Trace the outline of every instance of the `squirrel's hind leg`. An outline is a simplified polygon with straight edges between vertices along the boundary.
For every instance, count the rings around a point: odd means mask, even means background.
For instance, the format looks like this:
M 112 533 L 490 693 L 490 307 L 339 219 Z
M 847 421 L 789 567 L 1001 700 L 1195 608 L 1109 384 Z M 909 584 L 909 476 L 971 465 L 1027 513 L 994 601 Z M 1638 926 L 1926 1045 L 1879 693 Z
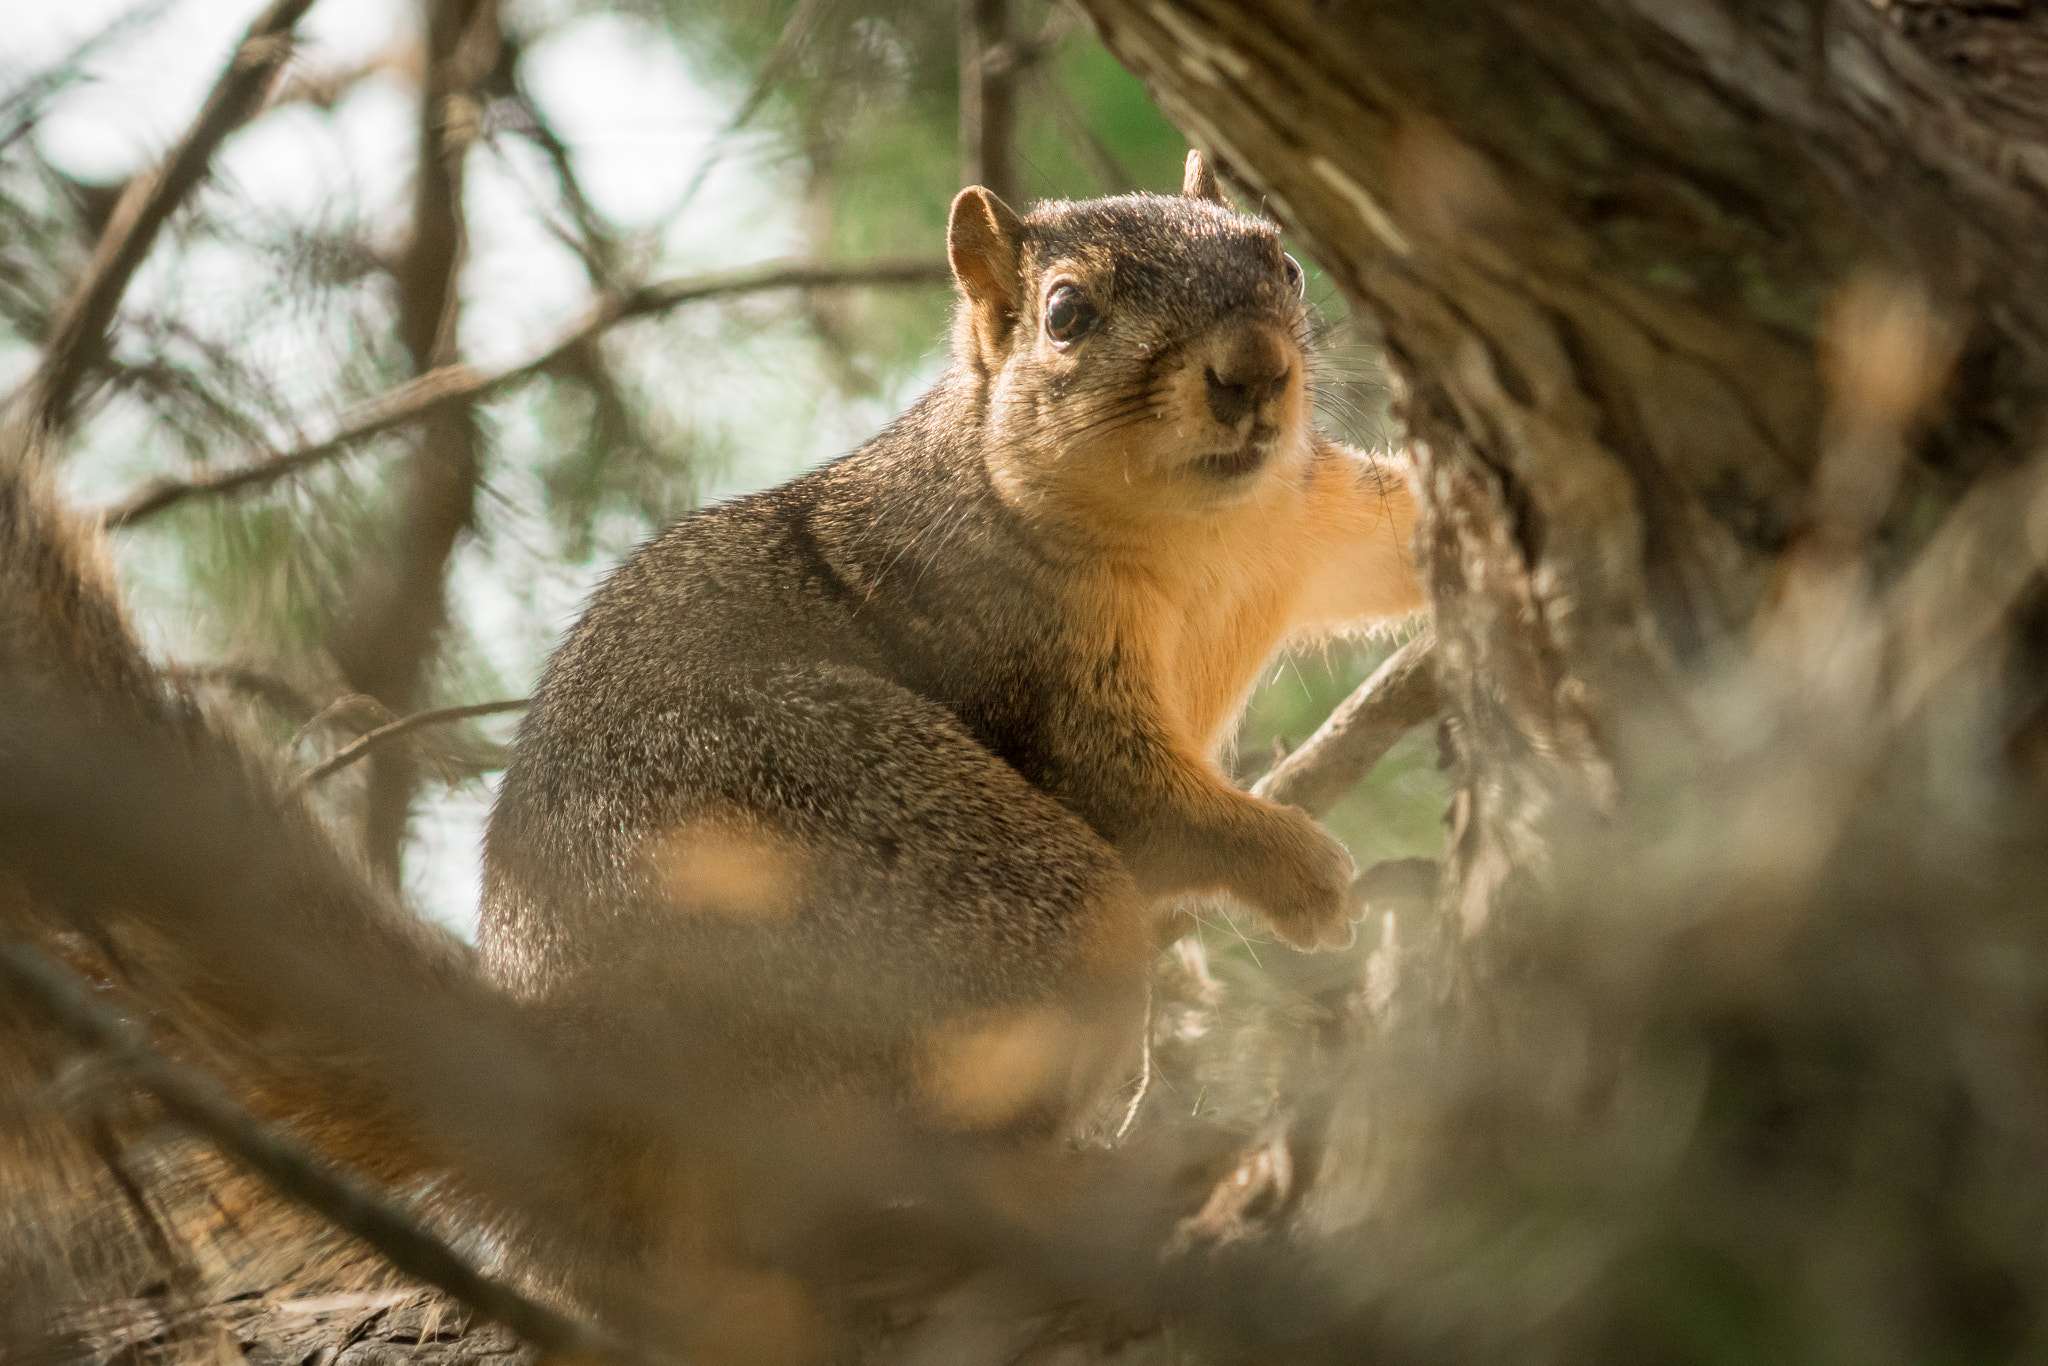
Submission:
M 671 794 L 621 853 L 640 871 L 632 915 L 609 920 L 604 989 L 615 999 L 663 999 L 686 1014 L 689 1034 L 714 1033 L 767 1076 L 889 1093 L 921 1122 L 958 1131 L 1041 1132 L 1066 1127 L 1123 1078 L 1117 1069 L 1138 1055 L 1151 936 L 1148 905 L 1113 849 L 1082 820 L 980 744 L 947 709 L 859 668 L 805 665 L 697 683 L 680 703 L 681 734 L 665 747 L 650 789 Z M 644 995 L 618 972 L 629 962 L 650 978 Z

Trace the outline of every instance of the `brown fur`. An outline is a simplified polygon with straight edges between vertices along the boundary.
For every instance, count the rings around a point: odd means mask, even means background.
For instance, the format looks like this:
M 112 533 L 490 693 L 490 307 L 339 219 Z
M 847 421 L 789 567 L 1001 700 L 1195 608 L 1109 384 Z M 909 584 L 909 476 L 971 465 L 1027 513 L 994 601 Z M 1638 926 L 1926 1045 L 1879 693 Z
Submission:
M 1398 471 L 1323 439 L 1311 426 L 1308 328 L 1294 269 L 1270 224 L 1231 212 L 1194 161 L 1195 195 L 1044 204 L 1022 219 L 983 189 L 955 202 L 948 247 L 962 296 L 949 375 L 867 448 L 793 483 L 688 517 L 621 567 L 550 664 L 519 737 L 487 842 L 484 957 L 518 991 L 579 1029 L 602 1032 L 626 980 L 651 983 L 684 1034 L 722 1041 L 770 1088 L 878 1088 L 943 1126 L 1059 1125 L 1086 1106 L 1130 1044 L 1163 898 L 1196 890 L 1233 893 L 1303 947 L 1348 942 L 1349 857 L 1307 817 L 1236 791 L 1214 759 L 1260 668 L 1286 638 L 1414 612 L 1421 602 L 1406 546 L 1413 510 Z M 748 884 L 788 889 L 779 912 L 732 913 L 733 830 L 766 866 Z M 1062 342 L 1048 333 L 1047 313 L 1060 289 L 1081 291 L 1100 321 Z M 706 850 L 694 883 L 676 851 Z
M 488 840 L 483 960 L 522 1008 L 478 987 L 463 951 L 408 920 L 332 842 L 301 796 L 152 668 L 123 619 L 88 530 L 66 523 L 18 453 L 0 470 L 0 918 L 118 981 L 171 1044 L 224 1075 L 307 1142 L 415 1195 L 421 1217 L 483 1231 L 550 1286 L 660 1338 L 676 1331 L 714 1359 L 720 1332 L 760 1338 L 761 1303 L 789 1330 L 766 1353 L 798 1357 L 819 1340 L 815 1308 L 734 1241 L 765 1170 L 808 1170 L 756 1121 L 749 1096 L 794 1100 L 800 1116 L 874 1116 L 878 1099 L 930 1130 L 1046 1134 L 1068 1127 L 1128 1059 L 1163 898 L 1191 889 L 1233 892 L 1305 946 L 1345 939 L 1349 858 L 1306 817 L 1234 791 L 1213 758 L 1260 667 L 1284 639 L 1414 610 L 1409 498 L 1397 473 L 1312 431 L 1305 317 L 1271 226 L 1230 212 L 1196 163 L 1194 195 L 1043 205 L 1023 220 L 978 189 L 957 201 L 949 244 L 963 292 L 952 371 L 864 450 L 789 485 L 686 518 L 616 572 L 551 663 L 521 733 Z M 14 1269 L 101 1228 L 144 1230 L 40 1089 L 60 1060 L 31 1020 L 7 1017 L 0 1100 L 46 1115 L 4 1189 L 25 1195 L 0 1239 Z M 1101 323 L 1063 347 L 1043 330 L 1048 292 L 1064 282 L 1097 302 Z M 81 1294 L 129 1293 L 153 1261 L 146 1248 L 76 1278 Z M 231 1198 L 245 1225 L 287 1228 L 286 1255 L 307 1249 L 305 1227 Z M 150 1155 L 189 1194 L 212 1197 L 217 1173 Z

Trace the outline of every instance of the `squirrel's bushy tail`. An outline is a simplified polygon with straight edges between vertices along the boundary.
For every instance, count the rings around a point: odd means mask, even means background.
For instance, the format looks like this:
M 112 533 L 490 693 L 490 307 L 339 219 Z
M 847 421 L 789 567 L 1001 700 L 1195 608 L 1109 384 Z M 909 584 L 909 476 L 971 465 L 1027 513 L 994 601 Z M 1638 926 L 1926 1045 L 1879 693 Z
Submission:
M 473 1249 L 489 1248 L 498 1274 L 581 1301 L 618 1325 L 657 1336 L 718 1311 L 695 1301 L 749 1305 L 753 1282 L 724 1297 L 665 1272 L 649 1297 L 649 1249 L 680 1229 L 701 1244 L 715 1206 L 779 1154 L 712 1059 L 655 1022 L 603 1057 L 560 1057 L 559 1030 L 488 983 L 467 946 L 408 912 L 323 821 L 284 768 L 152 661 L 124 613 L 98 529 L 62 508 L 31 450 L 0 440 L 0 939 L 31 942 L 87 977 L 183 1065 L 202 1069 L 308 1152 L 375 1181 L 419 1223 Z M 387 1277 L 375 1256 L 285 1206 L 194 1139 L 167 1134 L 154 1104 L 106 1059 L 86 1057 L 31 1008 L 0 990 L 0 1358 L 14 1345 L 44 1345 L 69 1310 L 167 1288 L 201 1304 L 250 1290 L 307 1294 Z M 731 1282 L 736 1273 L 694 1246 L 666 1251 Z
M 60 507 L 32 441 L 0 436 L 0 935 L 63 959 L 184 1063 L 204 1069 L 314 1150 L 398 1187 L 446 1189 L 465 1159 L 456 1136 L 508 1089 L 474 1077 L 478 1057 L 520 1058 L 525 1046 L 510 1015 L 479 980 L 465 946 L 406 912 L 337 841 L 281 769 L 152 662 L 125 614 L 98 529 Z M 80 1053 L 28 1005 L 0 991 L 0 1305 L 0 1350 L 45 1332 L 56 1310 L 162 1288 L 217 1291 L 238 1257 L 276 1231 L 283 1206 L 255 1199 L 192 1139 L 167 1135 L 149 1098 L 130 1087 L 110 1060 Z M 293 1220 L 292 1256 L 319 1255 L 308 1222 Z M 239 1222 L 248 1238 L 210 1242 L 200 1230 Z
M 119 709 L 132 715 L 163 714 L 166 693 L 127 621 L 98 534 L 58 508 L 38 448 L 27 436 L 0 433 L 0 688 L 10 707 L 24 700 L 64 697 L 81 706 Z

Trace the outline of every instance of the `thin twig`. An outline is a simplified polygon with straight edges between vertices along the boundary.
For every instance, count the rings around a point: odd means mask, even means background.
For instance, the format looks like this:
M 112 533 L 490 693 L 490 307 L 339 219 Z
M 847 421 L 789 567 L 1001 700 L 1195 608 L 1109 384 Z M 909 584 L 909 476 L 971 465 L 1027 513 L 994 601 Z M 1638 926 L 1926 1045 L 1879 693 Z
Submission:
M 103 511 L 108 528 L 125 528 L 194 496 L 221 494 L 264 486 L 341 455 L 363 441 L 454 407 L 489 397 L 554 368 L 620 322 L 659 315 L 684 304 L 778 290 L 850 286 L 918 286 L 942 284 L 951 277 L 944 259 L 890 258 L 852 265 L 782 262 L 662 281 L 598 303 L 581 322 L 535 358 L 501 370 L 486 371 L 462 364 L 441 367 L 395 387 L 344 414 L 335 431 L 326 438 L 291 451 L 271 454 L 249 465 L 181 480 L 158 480 Z
M 1138 1085 L 1113 1140 L 1120 1143 L 1131 1128 L 1148 1093 L 1153 1076 L 1152 1026 L 1154 1001 L 1153 985 L 1148 977 L 1143 1028 L 1141 1073 Z
M 528 705 L 529 699 L 520 698 L 443 708 L 417 712 L 369 731 L 301 774 L 298 780 L 299 786 L 309 785 L 357 762 L 382 745 L 415 730 L 469 718 L 518 710 Z
M 381 701 L 365 693 L 344 692 L 309 714 L 286 742 L 281 752 L 288 756 L 297 752 L 298 747 L 307 737 L 323 727 L 337 724 L 345 714 L 354 713 L 359 717 L 367 713 L 367 720 L 355 720 L 350 727 L 358 737 L 370 730 L 398 719 Z
M 484 92 L 495 102 L 497 120 L 509 131 L 524 138 L 543 154 L 553 172 L 561 206 L 573 222 L 573 229 L 557 222 L 552 213 L 543 214 L 549 231 L 577 254 L 593 287 L 605 292 L 616 285 L 620 253 L 619 230 L 597 209 L 585 191 L 575 165 L 574 155 L 526 84 L 523 74 L 527 37 L 516 29 L 502 32 L 498 63 L 487 79 Z M 503 152 L 494 137 L 490 143 L 502 158 Z
M 365 81 L 387 72 L 404 75 L 416 58 L 412 50 L 403 45 L 394 45 L 346 66 L 296 73 L 284 81 L 272 93 L 264 108 L 266 113 L 295 104 L 305 104 L 325 112 L 334 111 L 350 93 Z
M 1433 632 L 1426 629 L 1395 652 L 1341 704 L 1309 739 L 1279 763 L 1251 789 L 1254 795 L 1320 816 L 1351 790 L 1402 736 L 1443 709 L 1435 677 L 1435 644 Z
M 33 419 L 42 431 L 57 431 L 68 424 L 80 387 L 107 347 L 107 329 L 134 274 L 150 250 L 162 226 L 204 177 L 212 156 L 224 139 L 260 108 L 274 77 L 292 53 L 292 30 L 313 0 L 275 0 L 250 25 L 193 123 L 168 158 L 151 171 L 135 177 L 123 193 L 79 284 L 59 310 L 31 387 Z
M 723 157 L 731 137 L 751 120 L 788 67 L 801 52 L 835 0 L 799 0 L 747 93 L 733 114 L 714 136 L 704 156 L 667 217 L 676 218 L 688 207 Z
M 30 999 L 79 1044 L 103 1053 L 171 1115 L 287 1196 L 374 1248 L 402 1272 L 439 1289 L 487 1319 L 498 1322 L 544 1352 L 569 1360 L 588 1358 L 640 1366 L 668 1366 L 666 1358 L 557 1311 L 481 1274 L 444 1242 L 398 1213 L 367 1182 L 318 1162 L 246 1110 L 213 1078 L 168 1059 L 153 1046 L 143 1029 L 99 999 L 75 973 L 33 945 L 18 941 L 0 941 L 0 975 L 19 996 Z
M 1119 194 L 1138 183 L 1090 125 L 1086 118 L 1053 78 L 1047 74 L 1042 65 L 1034 64 L 1026 73 L 1033 89 L 1080 153 L 1104 194 Z
M 348 411 L 333 434 L 322 440 L 235 469 L 213 472 L 188 480 L 157 480 L 124 501 L 104 511 L 108 528 L 123 528 L 198 494 L 221 494 L 265 485 L 342 454 L 360 442 L 490 392 L 524 375 L 483 372 L 461 363 L 437 369 L 401 384 Z

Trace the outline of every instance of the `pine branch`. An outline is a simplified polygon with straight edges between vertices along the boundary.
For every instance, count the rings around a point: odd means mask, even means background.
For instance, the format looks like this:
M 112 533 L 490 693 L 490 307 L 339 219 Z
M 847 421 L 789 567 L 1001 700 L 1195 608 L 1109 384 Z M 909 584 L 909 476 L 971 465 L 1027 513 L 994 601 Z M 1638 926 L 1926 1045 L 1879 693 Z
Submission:
M 669 215 L 674 218 L 690 205 L 726 152 L 731 138 L 753 118 L 787 68 L 801 53 L 835 0 L 799 0 L 750 88 L 731 117 L 714 136 L 704 156 Z
M 30 382 L 30 416 L 42 431 L 58 431 L 69 425 L 81 386 L 108 350 L 108 329 L 134 274 L 151 249 L 163 225 L 204 178 L 213 155 L 226 137 L 260 109 L 273 80 L 292 52 L 292 31 L 313 0 L 275 0 L 250 26 L 208 96 L 198 116 L 168 158 L 151 171 L 133 178 L 125 189 L 79 283 L 58 312 L 38 370 Z
M 359 761 L 381 746 L 415 730 L 465 719 L 523 709 L 530 699 L 518 698 L 435 709 L 414 713 L 366 732 L 324 760 L 306 770 L 298 780 L 301 785 L 309 785 Z
M 157 480 L 101 513 L 110 528 L 128 527 L 195 496 L 210 496 L 263 487 L 347 453 L 362 442 L 453 407 L 482 400 L 552 370 L 623 321 L 657 316 L 681 305 L 786 289 L 811 289 L 841 286 L 916 287 L 942 284 L 951 277 L 944 259 L 886 258 L 855 265 L 785 261 L 658 282 L 597 303 L 582 321 L 535 358 L 494 372 L 460 364 L 435 369 L 349 410 L 327 438 L 286 452 L 276 452 L 245 466 L 181 480 Z

